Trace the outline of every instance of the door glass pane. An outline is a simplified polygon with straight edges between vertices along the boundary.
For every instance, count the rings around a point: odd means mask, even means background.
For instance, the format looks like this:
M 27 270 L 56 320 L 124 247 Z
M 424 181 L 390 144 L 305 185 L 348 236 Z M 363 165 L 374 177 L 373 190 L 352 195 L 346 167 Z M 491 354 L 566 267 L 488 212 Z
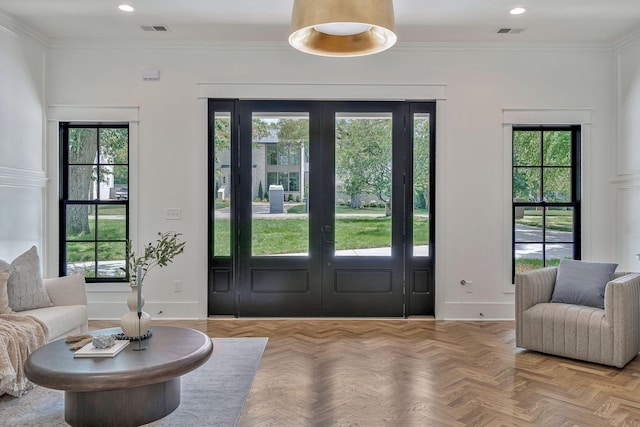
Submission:
M 429 251 L 430 192 L 430 115 L 427 113 L 414 114 L 413 155 L 413 256 L 429 256 Z
M 309 249 L 308 192 L 309 166 L 308 157 L 309 131 L 309 113 L 257 113 L 253 113 L 252 124 L 253 133 L 252 138 L 252 256 L 307 256 Z
M 337 113 L 335 120 L 336 131 L 335 152 L 335 193 L 336 197 L 335 218 L 335 256 L 391 256 L 391 201 L 392 179 L 392 113 Z
M 214 133 L 213 137 L 214 163 L 214 171 L 212 179 L 214 180 L 214 203 L 213 240 L 213 256 L 230 256 L 231 226 L 230 217 L 231 183 L 230 153 L 231 147 L 231 128 L 230 113 L 226 112 L 216 112 L 214 118 Z

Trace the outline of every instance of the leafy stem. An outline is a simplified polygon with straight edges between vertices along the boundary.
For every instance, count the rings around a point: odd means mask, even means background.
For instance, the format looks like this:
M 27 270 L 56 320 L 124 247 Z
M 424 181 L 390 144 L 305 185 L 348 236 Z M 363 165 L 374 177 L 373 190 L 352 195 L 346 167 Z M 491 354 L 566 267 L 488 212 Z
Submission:
M 132 245 L 132 241 L 127 241 L 127 268 L 131 282 L 136 283 L 142 283 L 147 274 L 155 267 L 163 267 L 172 262 L 175 257 L 183 252 L 186 242 L 181 242 L 180 237 L 182 234 L 169 231 L 164 233 L 158 232 L 158 238 L 155 242 L 151 242 L 144 246 L 143 254 L 137 255 L 133 250 Z M 141 267 L 141 276 L 138 281 L 138 267 Z

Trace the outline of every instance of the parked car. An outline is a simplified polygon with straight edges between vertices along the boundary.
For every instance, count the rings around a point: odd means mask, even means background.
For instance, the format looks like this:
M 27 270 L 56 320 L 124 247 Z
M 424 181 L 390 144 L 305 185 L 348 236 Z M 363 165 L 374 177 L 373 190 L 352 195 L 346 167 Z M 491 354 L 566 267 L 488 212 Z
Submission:
M 116 191 L 115 195 L 117 200 L 128 200 L 128 186 L 123 186 L 116 190 Z

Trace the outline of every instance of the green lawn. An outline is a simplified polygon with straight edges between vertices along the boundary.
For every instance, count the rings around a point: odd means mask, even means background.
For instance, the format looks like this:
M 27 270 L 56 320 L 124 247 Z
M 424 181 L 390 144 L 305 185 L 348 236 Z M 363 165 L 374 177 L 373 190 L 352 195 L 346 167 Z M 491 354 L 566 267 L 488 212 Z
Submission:
M 573 231 L 573 211 L 559 210 L 548 210 L 546 214 L 546 222 L 547 228 L 562 231 Z M 516 220 L 516 223 L 536 227 L 542 227 L 543 218 L 542 211 L 532 210 L 525 210 L 524 214 L 524 218 Z
M 308 218 L 302 217 L 294 218 L 262 219 L 253 219 L 252 255 L 271 255 L 308 252 Z M 350 213 L 378 213 L 375 217 L 363 216 L 338 217 L 335 224 L 336 233 L 335 237 L 337 250 L 389 247 L 391 243 L 391 217 L 384 217 L 384 208 L 370 208 L 359 210 L 344 209 Z M 125 242 L 126 236 L 124 230 L 125 223 L 123 219 L 112 219 L 100 218 L 99 223 L 98 240 L 117 240 L 121 242 L 107 242 L 98 244 L 98 261 L 106 261 L 121 260 L 125 258 Z M 95 237 L 95 221 L 90 219 L 89 224 L 92 233 L 72 236 L 68 234 L 67 239 L 76 241 L 68 243 L 67 258 L 69 262 L 83 262 L 96 261 L 94 241 Z M 229 239 L 230 223 L 228 219 L 215 220 L 215 256 L 230 256 Z M 414 222 L 415 245 L 427 245 L 429 238 L 429 218 L 415 217 Z M 100 213 L 109 216 L 124 214 L 123 207 L 109 207 L 109 209 L 101 209 Z M 293 208 L 304 210 L 304 205 L 298 205 Z
M 121 205 L 115 205 L 111 206 L 107 205 L 101 205 L 99 208 L 100 215 L 125 215 L 126 211 L 125 206 Z
M 69 242 L 67 248 L 67 258 L 69 262 L 78 262 L 95 261 L 95 246 L 93 242 Z M 124 260 L 126 252 L 126 244 L 117 242 L 106 242 L 98 244 L 98 261 L 105 261 Z
M 308 244 L 308 219 L 304 218 L 296 218 L 294 219 L 254 219 L 252 223 L 254 230 L 252 236 L 252 255 L 281 254 L 307 252 Z
M 525 258 L 516 259 L 515 269 L 516 274 L 531 270 L 538 269 L 543 267 L 543 261 L 540 259 Z M 547 259 L 547 266 L 558 266 L 560 263 L 560 259 Z
M 98 244 L 98 261 L 125 260 L 126 244 L 125 223 L 124 219 L 98 219 L 98 240 L 118 240 L 121 242 L 106 242 Z M 74 240 L 77 242 L 69 242 L 67 248 L 67 260 L 70 262 L 76 262 L 95 261 L 95 246 L 93 241 L 95 240 L 95 220 L 91 219 L 89 222 L 89 227 L 92 233 L 77 235 L 67 235 L 67 240 Z M 109 215 L 117 215 L 117 213 L 105 213 L 102 208 L 100 212 Z
M 253 219 L 252 255 L 272 255 L 292 253 L 308 253 L 308 218 L 281 218 L 279 219 Z M 391 243 L 391 217 L 337 217 L 335 230 L 336 250 L 389 247 Z M 215 237 L 215 256 L 229 256 L 229 220 L 216 220 L 214 229 Z M 416 217 L 414 221 L 416 241 L 415 245 L 423 245 L 428 243 L 429 235 L 429 219 Z
M 380 208 L 378 207 L 374 208 L 366 207 L 359 209 L 352 209 L 348 207 L 342 206 L 336 206 L 335 213 L 338 214 L 349 214 L 353 215 L 366 214 L 372 214 L 385 215 L 385 208 Z M 301 204 L 290 207 L 286 212 L 292 214 L 297 214 L 306 213 L 306 209 L 305 204 Z M 413 213 L 420 214 L 428 214 L 427 210 L 423 209 L 415 209 Z
M 222 200 L 216 199 L 214 203 L 215 205 L 215 209 L 219 209 L 228 207 L 230 206 L 230 202 L 226 200 Z
M 345 206 L 336 206 L 335 213 L 338 214 L 351 214 L 355 215 L 364 214 L 374 214 L 385 215 L 385 207 L 379 207 L 373 208 L 369 207 L 365 207 L 357 209 L 353 209 Z

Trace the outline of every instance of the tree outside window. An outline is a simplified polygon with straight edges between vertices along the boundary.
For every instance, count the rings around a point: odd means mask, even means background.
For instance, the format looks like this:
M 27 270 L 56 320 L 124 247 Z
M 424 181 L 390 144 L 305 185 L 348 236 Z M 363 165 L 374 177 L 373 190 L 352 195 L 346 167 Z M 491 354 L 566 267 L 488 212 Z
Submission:
M 125 280 L 126 243 L 128 239 L 129 157 L 129 132 L 127 124 L 99 125 L 61 123 L 62 160 L 61 165 L 62 188 L 61 195 L 61 230 L 60 271 L 62 275 L 76 273 L 84 274 L 88 281 L 111 280 L 116 279 Z
M 513 270 L 514 274 L 520 272 L 541 267 L 558 265 L 561 259 L 580 259 L 580 241 L 579 142 L 580 130 L 578 126 L 549 127 L 513 127 L 513 171 L 512 178 L 513 200 Z

